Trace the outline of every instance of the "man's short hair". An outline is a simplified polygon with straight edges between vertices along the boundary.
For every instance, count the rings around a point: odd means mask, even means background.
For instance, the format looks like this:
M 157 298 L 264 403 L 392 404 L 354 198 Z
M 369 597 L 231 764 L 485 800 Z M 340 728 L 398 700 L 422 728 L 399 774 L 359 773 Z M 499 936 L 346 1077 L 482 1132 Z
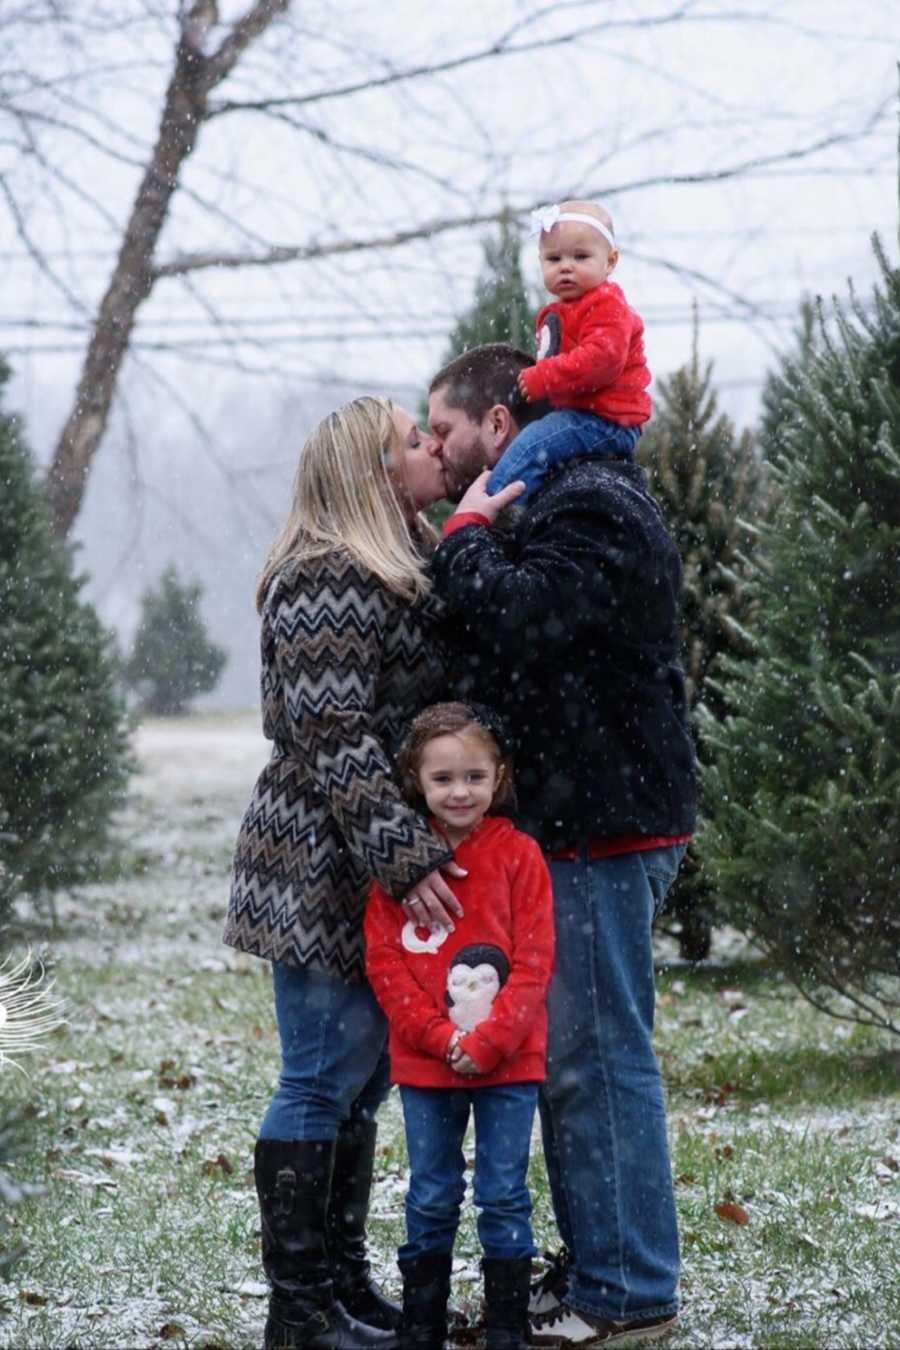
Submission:
M 428 391 L 429 395 L 441 389 L 448 406 L 462 410 L 472 422 L 480 422 L 489 410 L 496 405 L 507 406 L 520 428 L 551 410 L 546 403 L 528 403 L 518 391 L 518 374 L 523 368 L 534 365 L 534 357 L 506 343 L 494 343 L 471 348 L 445 365 L 432 379 Z

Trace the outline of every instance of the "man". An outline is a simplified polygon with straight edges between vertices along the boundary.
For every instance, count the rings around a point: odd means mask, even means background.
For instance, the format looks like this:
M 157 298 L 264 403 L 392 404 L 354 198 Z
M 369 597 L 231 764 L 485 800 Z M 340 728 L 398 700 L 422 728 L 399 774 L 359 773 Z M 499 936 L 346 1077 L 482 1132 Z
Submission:
M 554 884 L 558 962 L 549 998 L 548 1075 L 541 1102 L 544 1148 L 556 1219 L 567 1253 L 567 1273 L 552 1272 L 532 1298 L 534 1345 L 591 1347 L 662 1336 L 676 1324 L 679 1253 L 662 1088 L 652 1044 L 654 987 L 651 928 L 695 824 L 694 759 L 678 652 L 679 557 L 641 472 L 631 458 L 581 458 L 562 467 L 530 499 L 509 531 L 491 528 L 500 508 L 513 499 L 514 487 L 488 497 L 486 474 L 536 409 L 516 398 L 517 373 L 533 359 L 501 343 L 469 351 L 439 371 L 430 385 L 429 418 L 450 499 L 459 502 L 432 563 L 436 590 L 447 604 L 454 696 L 493 702 L 507 717 L 514 743 L 521 826 L 545 845 Z

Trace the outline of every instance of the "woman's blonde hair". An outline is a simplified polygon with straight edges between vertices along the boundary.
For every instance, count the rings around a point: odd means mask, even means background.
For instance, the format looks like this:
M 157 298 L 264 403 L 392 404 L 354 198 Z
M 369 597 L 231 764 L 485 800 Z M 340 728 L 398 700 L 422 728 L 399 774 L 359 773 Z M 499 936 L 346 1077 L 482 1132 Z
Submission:
M 294 480 L 292 505 L 288 519 L 269 551 L 257 589 L 257 609 L 261 611 L 273 576 L 288 560 L 304 561 L 338 550 L 348 554 L 377 576 L 389 590 L 412 602 L 422 598 L 429 588 L 424 565 L 387 472 L 386 459 L 396 448 L 398 439 L 389 399 L 365 395 L 348 403 L 323 419 L 310 435 L 301 452 Z M 434 531 L 424 518 L 419 516 L 420 534 L 433 539 Z

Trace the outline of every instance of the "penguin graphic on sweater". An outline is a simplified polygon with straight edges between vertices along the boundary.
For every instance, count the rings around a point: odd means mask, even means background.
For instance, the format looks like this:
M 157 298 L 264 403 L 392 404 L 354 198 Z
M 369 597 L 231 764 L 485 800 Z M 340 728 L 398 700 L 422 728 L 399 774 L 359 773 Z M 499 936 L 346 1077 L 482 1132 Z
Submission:
M 494 1000 L 509 976 L 509 961 L 501 949 L 495 945 L 483 943 L 464 946 L 454 956 L 448 971 L 445 999 L 451 1020 L 462 1030 L 470 1031 L 487 1018 Z

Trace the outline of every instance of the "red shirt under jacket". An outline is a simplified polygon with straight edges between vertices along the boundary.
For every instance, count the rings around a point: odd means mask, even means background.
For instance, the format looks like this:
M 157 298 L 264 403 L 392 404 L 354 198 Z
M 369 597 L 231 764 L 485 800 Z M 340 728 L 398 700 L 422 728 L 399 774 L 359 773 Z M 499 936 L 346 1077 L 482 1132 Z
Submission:
M 622 426 L 638 426 L 649 420 L 652 402 L 646 391 L 651 379 L 643 344 L 644 322 L 629 305 L 620 286 L 608 280 L 575 301 L 557 301 L 541 309 L 536 322 L 539 354 L 545 345 L 544 331 L 549 315 L 557 315 L 561 329 L 558 355 L 539 356 L 537 364 L 521 371 L 530 401 L 547 398 L 554 406 L 588 410 Z
M 544 1080 L 547 1033 L 545 995 L 552 973 L 554 949 L 553 905 L 550 875 L 539 845 L 503 817 L 488 817 L 455 849 L 455 860 L 469 875 L 449 881 L 465 912 L 455 920 L 455 932 L 433 934 L 414 925 L 394 899 L 372 882 L 365 918 L 367 976 L 389 1020 L 392 1082 L 421 1087 L 459 1088 Z M 490 988 L 470 997 L 467 991 L 448 996 L 448 977 L 462 965 L 490 967 L 499 967 L 501 986 L 489 1006 Z M 457 1074 L 444 1059 L 453 1031 L 467 1024 L 474 1026 L 461 1037 L 460 1046 L 484 1072 L 476 1076 Z

